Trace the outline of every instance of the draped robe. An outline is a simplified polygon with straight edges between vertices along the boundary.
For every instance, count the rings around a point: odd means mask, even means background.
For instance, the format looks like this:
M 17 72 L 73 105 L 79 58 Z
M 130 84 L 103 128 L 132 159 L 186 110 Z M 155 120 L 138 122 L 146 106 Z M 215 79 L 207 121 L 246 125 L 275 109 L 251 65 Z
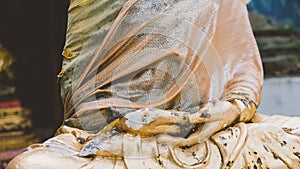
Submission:
M 62 72 L 59 75 L 62 85 L 62 94 L 65 111 L 64 125 L 57 131 L 57 135 L 42 144 L 33 145 L 25 152 L 17 157 L 9 164 L 8 168 L 171 168 L 300 168 L 299 155 L 300 147 L 298 118 L 275 116 L 269 117 L 255 113 L 260 103 L 260 98 L 263 81 L 263 72 L 259 53 L 247 16 L 246 2 L 241 0 L 120 0 L 116 1 L 104 0 L 73 0 L 70 5 L 66 44 L 63 54 L 65 58 Z

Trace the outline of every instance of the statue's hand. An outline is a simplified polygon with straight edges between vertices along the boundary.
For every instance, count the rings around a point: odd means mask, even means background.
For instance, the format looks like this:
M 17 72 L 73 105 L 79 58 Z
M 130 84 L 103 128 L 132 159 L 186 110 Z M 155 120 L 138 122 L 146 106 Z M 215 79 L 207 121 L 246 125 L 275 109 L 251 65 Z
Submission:
M 195 113 L 190 113 L 175 111 L 156 109 L 158 108 L 145 108 L 134 111 L 127 114 L 116 123 L 116 126 L 120 129 L 133 134 L 144 136 L 148 136 L 161 135 L 161 140 L 170 141 L 170 139 L 183 146 L 195 144 L 207 139 L 215 133 L 229 126 L 234 122 L 242 122 L 250 120 L 253 116 L 257 108 L 251 103 L 247 104 L 240 100 L 234 100 L 232 101 L 218 101 L 214 103 L 208 103 Z M 179 136 L 180 141 L 173 139 L 174 135 Z
M 251 121 L 255 114 L 257 110 L 257 107 L 254 102 L 246 100 L 242 100 L 236 99 L 230 102 L 237 107 L 239 111 L 239 121 L 242 122 L 246 122 Z
M 119 128 L 134 134 L 138 134 L 142 136 L 151 136 L 161 134 L 177 134 L 182 132 L 182 124 L 187 124 L 189 125 L 190 114 L 185 112 L 171 111 L 167 110 L 163 110 L 155 108 L 144 108 L 132 112 L 127 114 L 121 119 L 119 121 L 117 126 Z
M 247 116 L 246 114 L 253 110 L 250 107 L 248 108 L 241 104 L 239 100 L 235 100 L 231 102 L 227 101 L 218 101 L 215 103 L 209 103 L 202 108 L 196 113 L 190 115 L 189 123 L 201 124 L 199 128 L 194 132 L 186 138 L 175 137 L 168 135 L 162 135 L 158 137 L 160 142 L 166 142 L 180 146 L 188 146 L 203 142 L 211 137 L 215 133 L 233 124 L 234 122 L 238 122 L 252 115 Z M 203 116 L 207 120 L 203 123 L 201 123 Z
M 198 118 L 204 116 L 203 113 L 206 112 L 207 120 L 197 131 L 190 135 L 187 139 L 183 144 L 189 145 L 197 143 L 208 139 L 215 133 L 229 126 L 235 121 L 238 119 L 239 115 L 239 110 L 231 102 L 225 101 L 217 101 L 216 103 L 212 104 L 213 103 L 209 103 L 204 107 L 202 108 L 203 112 L 196 113 L 191 116 L 191 122 L 196 122 Z

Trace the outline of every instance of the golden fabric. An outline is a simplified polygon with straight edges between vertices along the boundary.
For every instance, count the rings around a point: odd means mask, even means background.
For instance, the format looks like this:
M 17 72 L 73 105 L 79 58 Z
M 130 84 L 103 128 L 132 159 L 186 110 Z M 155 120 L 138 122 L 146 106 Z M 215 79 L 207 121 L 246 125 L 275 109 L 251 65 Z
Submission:
M 71 2 L 66 45 L 64 55 L 72 67 L 73 74 L 71 87 L 67 88 L 63 94 L 65 109 L 65 125 L 59 129 L 56 136 L 41 144 L 31 146 L 28 151 L 17 157 L 9 164 L 8 168 L 169 168 L 299 168 L 299 127 L 296 122 L 300 118 L 278 117 L 266 117 L 255 113 L 260 102 L 263 74 L 260 57 L 247 16 L 245 0 L 180 0 L 128 0 L 107 33 L 96 26 L 99 20 L 94 19 L 107 14 L 95 11 L 113 2 L 108 0 L 77 0 Z M 64 78 L 67 68 L 59 75 Z
M 1 74 L 5 72 L 8 72 L 9 70 L 9 69 L 15 60 L 9 52 L 0 44 L 0 72 Z

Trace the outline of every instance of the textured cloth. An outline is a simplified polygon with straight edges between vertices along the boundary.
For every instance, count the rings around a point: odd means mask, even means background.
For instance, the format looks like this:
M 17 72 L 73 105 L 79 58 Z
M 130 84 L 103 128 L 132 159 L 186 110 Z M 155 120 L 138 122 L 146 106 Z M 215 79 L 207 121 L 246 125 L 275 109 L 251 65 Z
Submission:
M 85 65 L 88 63 L 97 50 L 97 47 L 112 25 L 122 7 L 126 0 L 107 0 L 97 1 L 77 0 L 72 2 L 69 8 L 68 23 L 68 28 L 66 36 L 66 40 L 64 49 L 63 53 L 64 57 L 62 69 L 58 76 L 61 82 L 61 92 L 62 98 L 65 98 L 66 94 L 72 87 L 74 80 L 74 70 L 78 63 Z M 80 68 L 84 68 L 84 66 L 80 66 Z M 97 36 L 97 39 L 92 37 Z M 86 48 L 86 51 L 81 49 Z M 77 71 L 83 71 L 82 69 Z
M 148 107 L 154 107 L 166 110 L 174 110 L 191 113 L 196 112 L 207 103 L 217 100 L 230 101 L 236 99 L 244 100 L 258 105 L 260 101 L 260 95 L 263 78 L 262 68 L 259 54 L 247 16 L 245 4 L 239 0 L 233 3 L 223 3 L 219 0 L 213 1 L 159 1 L 155 2 L 149 1 L 128 1 L 119 15 L 110 31 L 106 34 L 107 27 L 95 30 L 96 25 L 106 19 L 98 20 L 94 17 L 106 16 L 110 18 L 109 12 L 103 13 L 94 13 L 96 9 L 110 10 L 114 3 L 118 4 L 116 8 L 120 5 L 121 1 L 109 1 L 75 1 L 71 4 L 70 9 L 65 55 L 74 57 L 69 65 L 74 68 L 72 77 L 65 76 L 72 79 L 72 84 L 63 96 L 65 108 L 65 121 L 68 126 L 89 130 L 99 130 L 108 123 L 119 117 L 111 117 L 111 110 L 103 110 L 111 107 L 118 108 L 117 114 L 125 114 L 129 111 L 122 108 L 138 109 Z M 101 111 L 101 119 L 96 122 L 88 120 L 99 116 L 99 108 Z M 92 12 L 87 14 L 87 19 L 81 19 L 85 15 L 80 12 Z M 63 83 L 70 84 L 63 79 Z M 69 69 L 65 66 L 65 72 Z
M 64 53 L 66 63 L 60 76 L 64 87 L 62 94 L 65 107 L 65 125 L 59 129 L 56 136 L 41 144 L 31 146 L 27 151 L 16 158 L 9 164 L 8 168 L 137 168 L 299 168 L 299 127 L 296 122 L 300 118 L 278 117 L 267 117 L 256 114 L 256 109 L 260 102 L 263 74 L 260 57 L 247 16 L 246 1 L 240 0 L 131 0 L 127 1 L 91 0 L 76 0 L 71 3 L 69 11 L 69 20 L 66 45 Z M 119 11 L 118 16 L 112 24 L 113 17 Z M 71 74 L 73 79 L 67 80 Z

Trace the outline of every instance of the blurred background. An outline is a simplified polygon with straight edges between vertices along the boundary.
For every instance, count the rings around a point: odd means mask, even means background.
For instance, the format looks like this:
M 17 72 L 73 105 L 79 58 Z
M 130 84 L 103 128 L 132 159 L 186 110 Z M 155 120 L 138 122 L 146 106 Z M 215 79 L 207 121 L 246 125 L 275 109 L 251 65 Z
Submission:
M 262 102 L 258 111 L 266 114 L 279 114 L 293 116 L 300 116 L 300 77 L 299 79 L 300 71 L 300 32 L 299 34 L 300 26 L 300 0 L 252 0 L 248 7 L 250 14 L 250 19 L 262 58 L 265 74 L 265 82 L 262 94 Z
M 1 60 L 1 54 L 9 68 L 4 69 L 0 69 L 0 157 L 2 167 L 5 166 L 5 162 L 18 153 L 30 143 L 42 141 L 53 135 L 62 122 L 63 112 L 60 98 L 59 88 L 59 84 L 56 77 L 61 68 L 62 57 L 61 53 L 64 45 L 67 17 L 68 0 L 46 0 L 42 1 L 36 0 L 10 0 L 1 2 L 0 9 L 0 50 L 0 67 L 4 65 Z M 299 98 L 300 94 L 300 14 L 300 0 L 253 0 L 248 6 L 250 19 L 260 50 L 264 66 L 266 79 L 263 94 L 263 99 L 259 111 L 268 114 L 300 115 L 300 109 Z M 13 64 L 7 64 L 14 61 L 15 60 Z
M 66 27 L 67 17 L 68 0 L 47 0 L 42 2 L 38 0 L 10 0 L 8 1 L 2 1 L 0 7 L 0 42 L 11 54 L 15 59 L 14 69 L 16 92 L 17 98 L 20 99 L 22 106 L 26 107 L 32 110 L 32 119 L 36 128 L 40 128 L 57 127 L 61 122 L 62 114 L 61 103 L 59 95 L 59 86 L 56 77 L 61 67 L 62 58 L 61 54 L 64 43 Z
M 9 159 L 19 153 L 30 144 L 42 141 L 53 135 L 62 122 L 63 112 L 60 98 L 59 85 L 57 82 L 57 75 L 61 68 L 62 55 L 61 54 L 64 43 L 67 19 L 68 0 L 47 0 L 43 1 L 35 0 L 9 0 L 0 2 L 0 103 L 0 169 L 4 167 Z M 3 67 L 3 60 L 6 60 L 6 64 L 12 62 L 11 55 L 15 59 L 14 63 Z

